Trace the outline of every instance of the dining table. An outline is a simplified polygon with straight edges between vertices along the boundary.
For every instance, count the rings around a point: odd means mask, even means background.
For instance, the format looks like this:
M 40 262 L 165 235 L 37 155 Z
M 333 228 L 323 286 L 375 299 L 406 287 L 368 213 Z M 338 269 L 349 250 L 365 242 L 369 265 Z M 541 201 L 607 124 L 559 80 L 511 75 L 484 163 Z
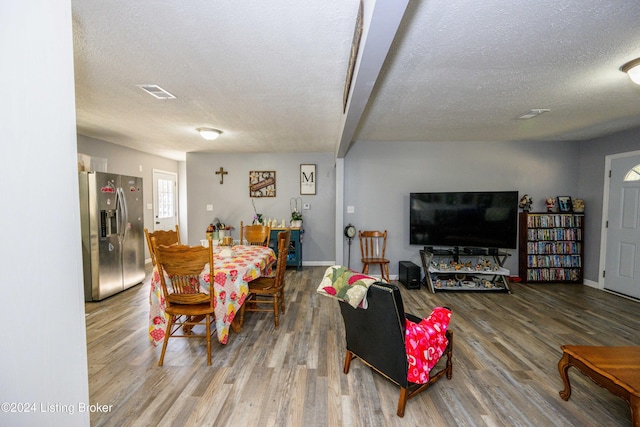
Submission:
M 268 247 L 261 246 L 237 245 L 232 247 L 226 246 L 213 246 L 214 265 L 213 274 L 210 274 L 210 267 L 208 262 L 200 275 L 200 280 L 203 292 L 209 295 L 210 289 L 209 281 L 213 278 L 214 306 L 215 323 L 217 338 L 220 343 L 227 344 L 229 332 L 236 315 L 240 310 L 249 293 L 248 282 L 257 278 L 272 275 L 272 268 L 276 258 L 274 250 Z M 154 346 L 163 341 L 169 316 L 165 313 L 165 304 L 159 274 L 155 265 L 152 274 L 149 301 L 150 307 L 148 336 Z M 235 329 L 237 333 L 241 325 L 235 322 Z

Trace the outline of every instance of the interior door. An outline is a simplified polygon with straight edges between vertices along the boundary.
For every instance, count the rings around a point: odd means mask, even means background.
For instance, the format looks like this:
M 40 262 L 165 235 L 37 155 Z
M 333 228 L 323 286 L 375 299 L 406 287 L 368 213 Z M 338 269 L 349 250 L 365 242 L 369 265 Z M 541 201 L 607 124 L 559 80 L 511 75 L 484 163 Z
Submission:
M 612 160 L 609 187 L 609 198 L 607 219 L 608 223 L 606 245 L 604 288 L 613 291 L 636 298 L 640 298 L 640 237 L 640 156 L 632 156 Z
M 177 216 L 177 174 L 158 170 L 153 170 L 153 183 L 154 231 L 161 230 L 167 230 L 174 229 L 178 219 Z

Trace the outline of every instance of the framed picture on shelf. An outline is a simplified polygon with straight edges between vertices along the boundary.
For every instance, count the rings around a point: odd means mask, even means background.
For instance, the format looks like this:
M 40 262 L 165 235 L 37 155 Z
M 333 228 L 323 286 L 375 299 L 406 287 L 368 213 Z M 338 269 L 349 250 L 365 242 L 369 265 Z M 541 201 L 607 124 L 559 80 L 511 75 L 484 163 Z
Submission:
M 572 202 L 571 197 L 567 196 L 559 196 L 557 197 L 558 203 L 558 208 L 559 212 L 571 212 L 572 210 Z

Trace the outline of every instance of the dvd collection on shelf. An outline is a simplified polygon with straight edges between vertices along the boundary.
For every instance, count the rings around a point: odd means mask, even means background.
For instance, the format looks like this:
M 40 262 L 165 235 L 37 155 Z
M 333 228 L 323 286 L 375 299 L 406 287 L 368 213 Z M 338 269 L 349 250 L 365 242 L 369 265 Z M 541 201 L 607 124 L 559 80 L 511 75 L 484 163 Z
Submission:
M 581 282 L 583 275 L 583 247 L 584 213 L 534 213 L 522 212 L 520 218 L 520 233 L 519 254 L 520 277 L 527 282 Z

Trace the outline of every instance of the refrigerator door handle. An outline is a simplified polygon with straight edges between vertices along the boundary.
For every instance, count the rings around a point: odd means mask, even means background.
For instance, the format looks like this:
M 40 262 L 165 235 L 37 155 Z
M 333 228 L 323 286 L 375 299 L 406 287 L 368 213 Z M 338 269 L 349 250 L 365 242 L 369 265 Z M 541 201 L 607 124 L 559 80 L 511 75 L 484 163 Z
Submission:
M 129 214 L 127 202 L 125 195 L 124 190 L 121 186 L 120 190 L 121 190 L 123 205 L 123 241 L 123 243 L 129 233 Z
M 121 187 L 117 189 L 117 209 L 119 216 L 119 238 L 122 244 L 125 240 L 127 232 L 127 224 L 126 226 L 127 218 L 127 212 L 126 201 L 124 195 L 124 191 Z

